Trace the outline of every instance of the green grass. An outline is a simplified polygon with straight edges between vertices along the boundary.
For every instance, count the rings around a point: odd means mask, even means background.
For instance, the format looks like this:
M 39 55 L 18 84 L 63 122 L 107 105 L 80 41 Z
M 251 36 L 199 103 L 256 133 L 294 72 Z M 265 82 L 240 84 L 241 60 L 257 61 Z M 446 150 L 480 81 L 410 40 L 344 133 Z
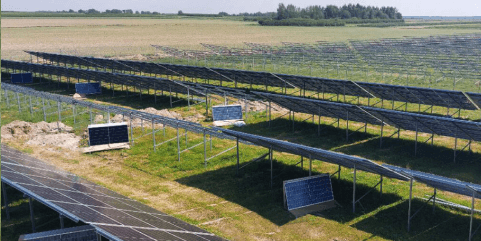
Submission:
M 351 213 L 352 185 L 353 170 L 342 168 L 340 181 L 333 177 L 333 186 L 335 197 L 342 207 L 322 212 L 319 216 L 311 215 L 296 219 L 283 209 L 282 198 L 282 180 L 286 180 L 306 176 L 308 161 L 304 159 L 304 167 L 294 166 L 301 158 L 289 154 L 274 152 L 274 188 L 270 188 L 270 164 L 267 160 L 254 163 L 241 170 L 240 176 L 235 177 L 235 149 L 209 161 L 206 168 L 203 161 L 203 145 L 182 153 L 180 163 L 177 158 L 177 141 L 169 142 L 153 150 L 151 135 L 136 140 L 132 149 L 93 153 L 91 158 L 101 158 L 101 162 L 93 167 L 95 175 L 107 178 L 152 196 L 168 195 L 169 201 L 182 203 L 184 210 L 203 207 L 206 217 L 194 218 L 184 213 L 176 213 L 174 208 L 167 208 L 174 216 L 230 239 L 253 239 L 257 237 L 285 240 L 317 238 L 300 234 L 312 229 L 323 229 L 327 238 L 353 239 L 408 240 L 451 240 L 466 236 L 469 222 L 467 215 L 455 210 L 439 207 L 433 216 L 430 208 L 424 209 L 413 221 L 413 229 L 411 233 L 406 232 L 408 184 L 395 180 L 385 179 L 382 200 L 378 189 L 364 198 L 355 215 Z M 385 138 L 383 147 L 379 148 L 379 126 L 368 126 L 367 133 L 359 132 L 351 136 L 349 142 L 345 140 L 345 123 L 341 121 L 340 126 L 328 126 L 332 119 L 322 118 L 322 136 L 317 136 L 317 125 L 302 121 L 308 115 L 296 114 L 295 128 L 292 132 L 291 122 L 284 118 L 272 121 L 271 128 L 267 127 L 265 112 L 249 114 L 248 125 L 238 130 L 363 157 L 379 162 L 402 166 L 472 182 L 480 183 L 481 162 L 480 147 L 478 143 L 473 144 L 473 155 L 462 151 L 456 164 L 452 162 L 452 138 L 435 136 L 435 145 L 420 144 L 418 156 L 414 156 L 414 133 L 403 131 L 400 138 Z M 109 91 L 90 100 L 103 101 L 134 108 L 153 106 L 159 109 L 168 107 L 168 99 L 163 99 L 155 105 L 152 96 L 145 91 L 141 101 L 138 94 L 117 93 L 116 97 L 112 97 Z M 34 122 L 44 119 L 41 111 L 31 116 L 25 104 L 22 113 L 18 113 L 18 106 L 12 104 L 9 109 L 2 100 L 1 109 L 3 126 L 16 119 Z M 370 173 L 358 172 L 357 196 L 361 196 L 379 181 L 379 177 Z M 268 151 L 263 148 L 241 144 L 241 165 Z M 207 155 L 211 156 L 233 146 L 234 142 L 214 138 L 212 151 L 207 144 Z M 185 102 L 179 102 L 172 110 L 187 115 L 204 112 L 204 107 L 200 104 L 188 110 Z M 199 224 L 224 217 L 236 227 L 226 234 L 222 227 Z M 337 170 L 337 166 L 319 161 L 313 161 L 313 173 L 332 173 Z M 201 192 L 190 195 L 179 194 L 178 190 L 162 184 L 171 181 L 193 188 Z M 202 135 L 189 133 L 187 146 L 184 137 L 180 139 L 181 150 L 203 141 Z M 439 191 L 439 198 L 469 206 L 469 200 Z M 223 205 L 211 206 L 200 198 L 208 193 L 228 202 Z M 432 193 L 432 189 L 416 182 L 413 195 L 420 198 Z M 61 94 L 72 93 L 64 88 L 46 84 L 32 87 Z M 167 127 L 165 137 L 161 131 L 156 134 L 157 143 L 175 137 L 177 130 Z M 14 225 L 17 232 L 28 231 L 28 219 L 20 218 L 20 223 Z M 85 130 L 89 116 L 83 114 L 84 122 L 75 126 L 75 133 L 80 134 Z M 252 229 L 270 230 L 274 228 L 281 230 L 272 235 L 252 233 Z M 120 162 L 123 168 L 114 172 L 107 164 L 111 161 Z M 131 190 L 110 186 L 116 191 L 129 196 L 133 195 Z M 134 136 L 139 137 L 149 129 L 134 128 Z M 2 219 L 2 233 L 8 233 L 9 224 Z M 78 166 L 79 159 L 66 159 L 62 161 Z M 238 208 L 253 212 L 256 216 L 243 215 Z M 149 205 L 156 205 L 149 199 L 135 198 Z M 361 125 L 351 122 L 349 127 L 352 132 Z M 415 209 L 421 206 L 421 201 L 417 199 L 412 203 Z M 385 135 L 395 132 L 393 128 L 385 127 Z M 21 204 L 11 204 L 19 210 L 26 210 Z M 46 119 L 50 122 L 56 121 L 55 114 Z M 65 119 L 66 124 L 73 125 L 73 119 Z M 5 235 L 5 240 L 12 240 L 16 237 Z M 70 111 L 64 111 L 61 116 L 71 115 Z M 217 105 L 222 98 L 213 102 Z M 481 240 L 479 234 L 474 240 Z M 422 135 L 421 140 L 428 139 Z

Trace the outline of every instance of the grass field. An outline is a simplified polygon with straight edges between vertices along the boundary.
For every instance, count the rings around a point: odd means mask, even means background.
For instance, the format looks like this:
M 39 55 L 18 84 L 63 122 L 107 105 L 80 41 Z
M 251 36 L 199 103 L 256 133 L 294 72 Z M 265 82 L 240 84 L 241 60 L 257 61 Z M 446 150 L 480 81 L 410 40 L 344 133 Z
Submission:
M 181 163 L 177 161 L 176 146 L 172 143 L 153 152 L 151 138 L 147 136 L 138 140 L 132 149 L 84 155 L 66 150 L 41 148 L 26 145 L 23 141 L 9 141 L 8 144 L 90 180 L 231 240 L 466 240 L 469 226 L 468 214 L 438 206 L 434 215 L 431 208 L 426 208 L 414 219 L 412 233 L 406 233 L 408 184 L 395 180 L 385 179 L 383 196 L 380 200 L 378 190 L 371 192 L 362 203 L 355 214 L 351 214 L 352 170 L 343 168 L 340 181 L 333 177 L 334 195 L 342 207 L 296 219 L 282 208 L 282 181 L 307 175 L 307 164 L 302 168 L 295 166 L 300 157 L 274 152 L 274 175 L 281 175 L 274 179 L 274 188 L 269 187 L 269 162 L 263 161 L 251 165 L 242 172 L 240 177 L 235 177 L 235 152 L 231 151 L 214 159 L 204 168 L 202 147 L 195 148 L 182 154 Z M 161 44 L 184 48 L 197 48 L 200 42 L 238 47 L 244 42 L 278 44 L 283 41 L 299 42 L 330 41 L 344 41 L 348 39 L 373 39 L 385 37 L 424 36 L 443 34 L 480 32 L 476 29 L 374 28 L 342 27 L 338 28 L 261 27 L 249 22 L 213 20 L 169 19 L 8 19 L 2 21 L 2 58 L 15 59 L 28 59 L 21 51 L 26 49 L 98 56 L 111 56 L 155 53 L 150 44 Z M 307 115 L 296 114 L 296 128 L 292 132 L 287 119 L 274 120 L 271 128 L 267 128 L 265 112 L 250 114 L 247 126 L 239 130 L 367 158 L 376 162 L 397 165 L 481 184 L 481 147 L 478 142 L 472 145 L 473 155 L 462 151 L 457 163 L 452 163 L 454 138 L 436 136 L 433 146 L 426 144 L 420 145 L 418 156 L 414 156 L 414 132 L 402 131 L 400 138 L 385 138 L 383 147 L 379 148 L 379 126 L 368 126 L 367 133 L 358 132 L 345 142 L 345 123 L 341 122 L 339 127 L 326 125 L 334 120 L 323 118 L 324 133 L 317 138 L 317 126 L 305 121 Z M 12 204 L 14 221 L 6 222 L 2 211 L 2 240 L 17 240 L 20 232 L 29 232 L 28 204 L 10 189 L 17 201 Z M 107 90 L 94 100 L 138 109 L 147 107 L 166 108 L 169 100 L 154 105 L 153 97 L 144 92 L 142 102 L 136 95 L 112 97 Z M 33 116 L 26 112 L 19 113 L 15 105 L 7 108 L 3 100 L 0 107 L 2 126 L 16 119 L 34 122 L 42 120 L 40 112 Z M 36 221 L 45 225 L 39 229 L 56 229 L 55 213 L 37 206 Z M 358 197 L 379 181 L 379 176 L 358 171 Z M 422 206 L 422 198 L 432 194 L 432 189 L 416 182 L 414 190 L 415 200 L 413 204 L 415 209 Z M 268 151 L 261 148 L 241 145 L 241 159 L 243 163 Z M 195 113 L 204 114 L 204 108 L 201 104 L 189 110 L 182 102 L 171 109 L 187 117 Z M 314 160 L 313 169 L 315 173 L 332 173 L 337 170 L 337 166 Z M 465 205 L 470 205 L 469 198 L 445 192 L 438 192 L 440 198 Z M 214 139 L 212 155 L 234 145 L 234 142 Z M 61 94 L 72 94 L 63 87 L 36 85 L 32 87 Z M 201 136 L 189 133 L 189 143 L 193 145 L 201 140 Z M 158 140 L 171 138 L 176 134 L 169 128 L 164 138 L 159 132 Z M 85 130 L 86 122 L 76 126 L 75 133 L 80 134 Z M 361 125 L 350 122 L 349 129 L 353 131 Z M 394 133 L 394 129 L 386 127 L 385 133 Z M 481 223 L 481 218 L 478 214 L 474 224 Z M 139 136 L 142 132 L 138 127 L 134 132 Z M 420 135 L 422 140 L 428 139 L 428 135 Z M 479 233 L 473 240 L 481 240 Z M 67 120 L 65 124 L 72 125 L 72 120 Z M 479 200 L 475 208 L 481 209 Z M 467 141 L 459 141 L 461 147 Z

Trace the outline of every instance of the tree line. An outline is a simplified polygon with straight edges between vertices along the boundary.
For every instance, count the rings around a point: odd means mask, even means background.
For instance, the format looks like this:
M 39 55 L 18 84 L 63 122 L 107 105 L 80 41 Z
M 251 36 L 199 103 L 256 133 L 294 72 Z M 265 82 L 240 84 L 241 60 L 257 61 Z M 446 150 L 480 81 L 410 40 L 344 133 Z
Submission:
M 300 8 L 290 4 L 286 6 L 281 2 L 278 7 L 276 19 L 278 20 L 294 18 L 315 19 L 315 20 L 324 19 L 333 19 L 337 18 L 346 19 L 354 18 L 363 19 L 402 19 L 402 14 L 394 7 L 383 7 L 365 6 L 358 4 L 354 5 L 354 4 L 343 5 L 341 8 L 334 5 L 328 5 L 325 7 L 319 5 L 309 6 L 305 8 Z

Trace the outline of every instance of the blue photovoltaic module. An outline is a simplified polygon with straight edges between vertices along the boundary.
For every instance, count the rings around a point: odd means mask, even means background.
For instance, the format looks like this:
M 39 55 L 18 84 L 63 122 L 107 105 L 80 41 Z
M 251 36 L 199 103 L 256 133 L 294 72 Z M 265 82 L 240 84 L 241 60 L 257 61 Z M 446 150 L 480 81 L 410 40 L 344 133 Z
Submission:
M 284 182 L 284 187 L 288 210 L 291 210 L 312 205 L 334 200 L 334 199 L 330 177 L 327 173 L 322 175 L 314 176 L 306 178 L 297 179 L 291 180 Z
M 241 105 L 227 105 L 225 106 L 215 106 L 212 108 L 213 118 L 214 121 L 233 120 L 242 120 L 242 109 Z
M 76 83 L 75 85 L 76 93 L 81 94 L 100 94 L 101 92 L 101 88 L 100 83 Z
M 11 82 L 15 84 L 32 83 L 33 81 L 32 73 L 12 73 L 11 76 Z
M 89 125 L 88 129 L 89 131 L 89 142 L 90 146 L 109 144 L 130 142 L 129 141 L 127 124 L 123 123 L 108 123 L 110 124 L 105 124 Z

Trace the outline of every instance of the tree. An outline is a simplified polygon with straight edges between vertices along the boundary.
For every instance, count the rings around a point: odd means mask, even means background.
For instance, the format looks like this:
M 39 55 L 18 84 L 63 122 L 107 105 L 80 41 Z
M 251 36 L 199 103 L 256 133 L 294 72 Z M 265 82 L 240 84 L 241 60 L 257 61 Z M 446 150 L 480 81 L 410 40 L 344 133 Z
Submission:
M 280 3 L 278 8 L 277 11 L 277 18 L 278 20 L 287 19 L 288 17 L 288 13 L 286 8 L 284 4 L 282 3 Z
M 69 9 L 68 13 L 69 12 L 70 13 L 74 13 L 75 11 L 73 9 Z
M 128 14 L 133 14 L 133 10 L 131 9 L 127 9 L 122 11 L 125 13 Z
M 341 14 L 341 18 L 343 19 L 347 19 L 351 18 L 351 15 L 349 11 L 347 10 L 342 10 Z
M 160 13 L 155 11 L 151 13 L 155 15 L 160 15 Z
M 139 11 L 136 11 L 135 14 L 139 14 Z
M 219 14 L 217 15 L 222 16 L 228 16 L 230 15 L 226 12 L 219 12 Z
M 80 10 L 79 8 L 78 13 L 85 13 L 85 11 L 81 9 Z
M 327 19 L 332 18 L 337 18 L 339 15 L 339 8 L 336 6 L 332 5 L 328 5 L 325 10 L 325 16 Z
M 183 15 L 183 11 L 181 10 L 179 10 L 178 13 L 178 15 Z
M 85 12 L 88 14 L 96 14 L 100 13 L 98 10 L 94 9 L 89 9 Z

